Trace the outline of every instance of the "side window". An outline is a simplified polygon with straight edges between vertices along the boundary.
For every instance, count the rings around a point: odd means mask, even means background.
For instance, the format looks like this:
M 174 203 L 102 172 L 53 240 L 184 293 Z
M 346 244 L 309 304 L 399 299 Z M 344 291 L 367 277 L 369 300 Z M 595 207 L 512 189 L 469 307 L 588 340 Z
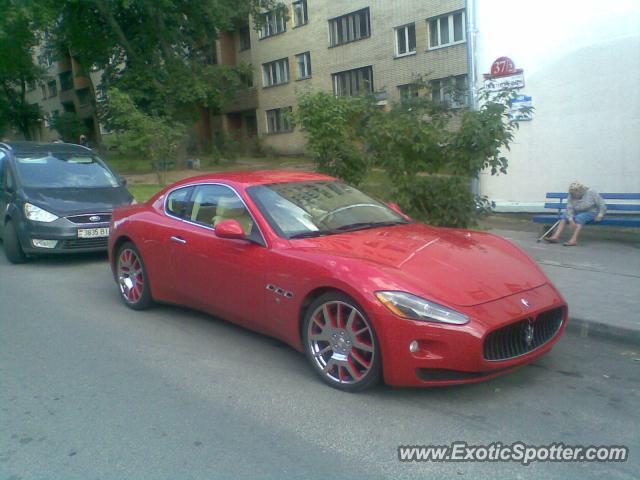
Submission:
M 167 213 L 173 216 L 184 219 L 190 219 L 193 208 L 193 203 L 191 199 L 194 188 L 192 187 L 188 187 L 176 190 L 169 194 L 166 206 Z
M 250 236 L 252 232 L 254 224 L 253 219 L 241 200 L 234 191 L 227 187 L 219 185 L 205 185 L 196 187 L 193 199 L 193 210 L 191 216 L 192 221 L 206 226 L 213 227 L 225 220 L 233 219 L 238 221 L 243 228 L 245 235 Z

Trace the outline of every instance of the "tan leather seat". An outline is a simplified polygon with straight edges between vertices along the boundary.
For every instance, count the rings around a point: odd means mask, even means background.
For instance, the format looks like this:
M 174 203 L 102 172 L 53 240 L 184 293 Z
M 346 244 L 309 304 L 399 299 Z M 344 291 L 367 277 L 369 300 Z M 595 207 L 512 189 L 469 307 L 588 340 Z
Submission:
M 250 215 L 244 205 L 236 195 L 230 196 L 220 197 L 216 210 L 216 214 L 213 218 L 213 225 L 214 227 L 222 221 L 232 219 L 237 220 L 243 228 L 245 235 L 249 236 L 253 226 L 253 221 Z

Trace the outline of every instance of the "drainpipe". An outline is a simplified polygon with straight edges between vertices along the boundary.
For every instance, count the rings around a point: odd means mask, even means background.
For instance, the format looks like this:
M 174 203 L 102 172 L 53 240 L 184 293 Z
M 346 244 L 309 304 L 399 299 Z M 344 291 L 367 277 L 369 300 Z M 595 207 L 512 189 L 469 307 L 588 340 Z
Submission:
M 476 0 L 465 0 L 466 16 L 467 73 L 468 81 L 468 87 L 469 105 L 472 110 L 478 110 L 478 98 L 476 85 L 477 81 L 476 39 L 477 30 L 476 27 Z M 473 178 L 471 184 L 472 193 L 479 194 L 479 179 Z

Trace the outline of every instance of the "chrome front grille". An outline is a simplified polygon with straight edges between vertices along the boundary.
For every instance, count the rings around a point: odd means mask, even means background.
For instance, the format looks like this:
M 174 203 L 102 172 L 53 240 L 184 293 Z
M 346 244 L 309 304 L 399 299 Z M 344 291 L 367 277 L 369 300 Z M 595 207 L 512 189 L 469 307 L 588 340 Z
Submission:
M 66 218 L 73 223 L 78 224 L 89 224 L 89 225 L 101 223 L 106 223 L 110 222 L 111 218 L 111 213 L 94 213 L 92 214 L 86 214 L 70 216 Z M 96 221 L 95 217 L 99 217 Z M 94 219 L 92 220 L 92 216 Z
M 506 360 L 526 354 L 544 345 L 556 335 L 560 328 L 564 319 L 565 311 L 563 306 L 540 313 L 535 317 L 530 317 L 516 322 L 491 332 L 487 336 L 484 343 L 484 358 L 493 361 Z

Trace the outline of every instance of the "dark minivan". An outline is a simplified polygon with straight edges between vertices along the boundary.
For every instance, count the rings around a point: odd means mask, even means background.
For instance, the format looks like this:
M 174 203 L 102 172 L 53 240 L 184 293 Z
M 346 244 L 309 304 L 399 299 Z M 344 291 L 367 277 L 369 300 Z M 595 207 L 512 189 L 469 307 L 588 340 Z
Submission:
M 5 254 L 11 263 L 23 263 L 28 256 L 40 254 L 105 251 L 107 247 L 111 214 L 116 207 L 132 203 L 134 199 L 125 187 L 125 182 L 91 149 L 78 145 L 58 143 L 9 142 L 0 144 L 0 235 L 3 241 Z

